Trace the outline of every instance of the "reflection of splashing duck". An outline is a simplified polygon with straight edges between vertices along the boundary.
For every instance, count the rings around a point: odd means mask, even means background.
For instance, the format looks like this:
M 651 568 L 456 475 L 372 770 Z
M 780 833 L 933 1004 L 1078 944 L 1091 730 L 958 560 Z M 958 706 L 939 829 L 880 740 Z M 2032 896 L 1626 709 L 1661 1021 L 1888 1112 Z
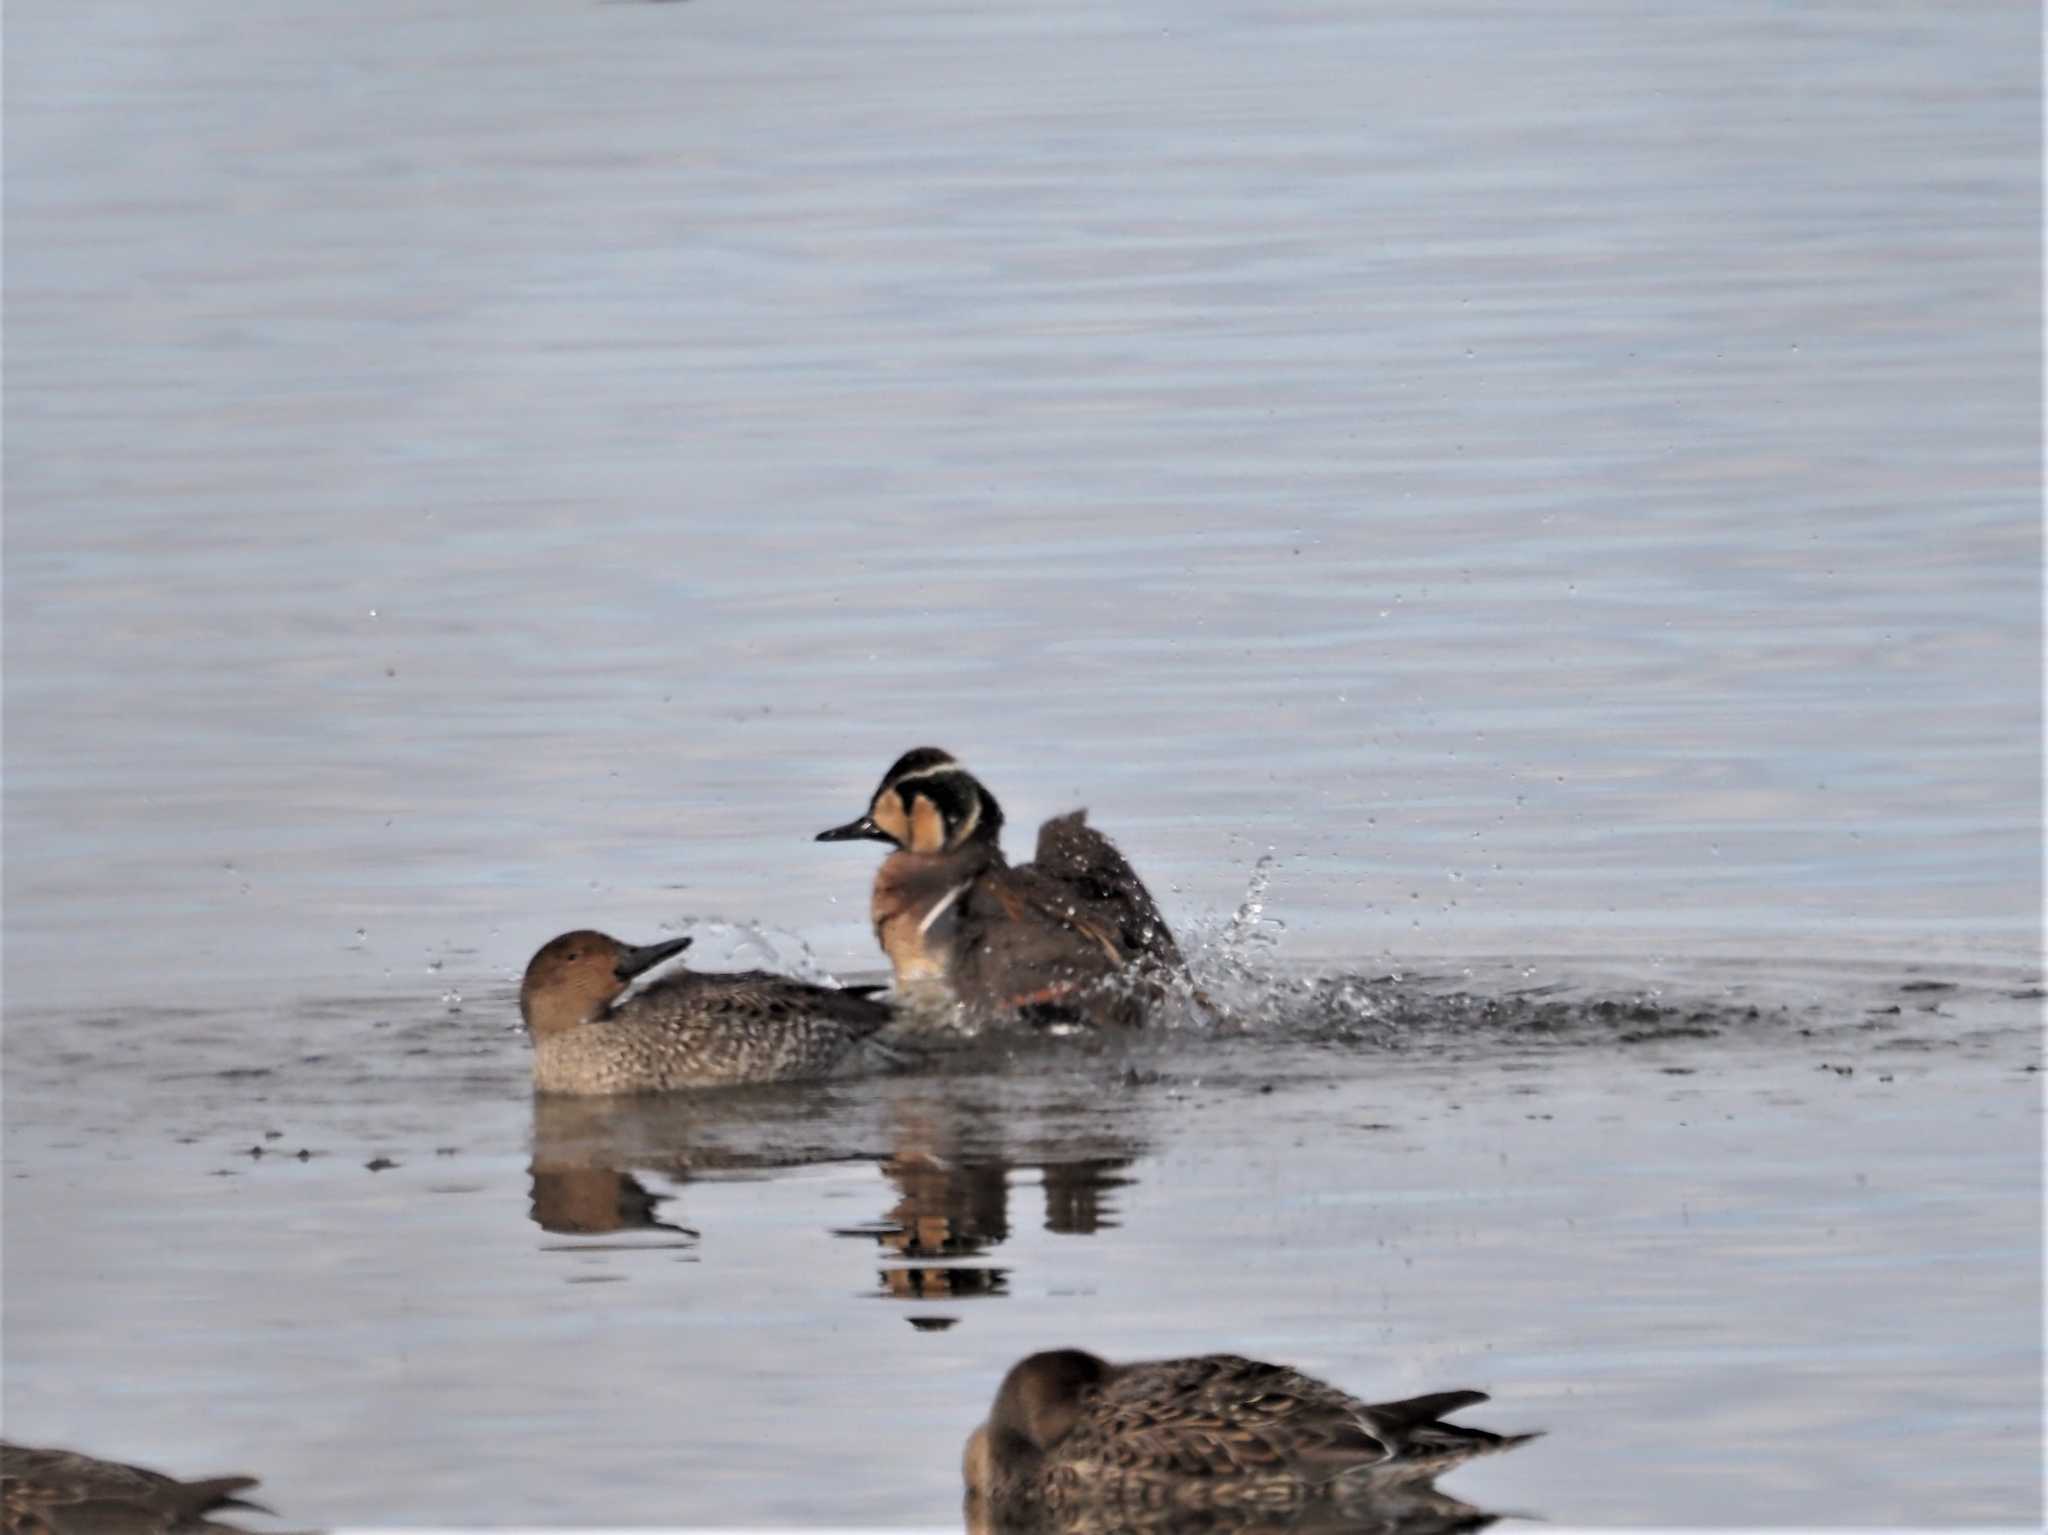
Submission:
M 996 1156 L 963 1156 L 949 1115 L 930 1116 L 921 1105 L 900 1104 L 893 1134 L 896 1149 L 880 1168 L 902 1196 L 887 1213 L 876 1237 L 886 1254 L 904 1261 L 883 1270 L 880 1278 L 888 1294 L 897 1299 L 931 1299 L 1004 1293 L 1007 1277 L 1005 1270 L 964 1266 L 957 1260 L 977 1257 L 1009 1236 L 1007 1200 L 1010 1163 Z
M 1133 1181 L 1120 1175 L 1132 1165 L 1130 1158 L 1094 1158 L 1044 1164 L 1042 1170 L 1046 1215 L 1045 1229 L 1053 1234 L 1088 1235 L 1119 1225 L 1102 1196 Z
M 1130 1024 L 1142 1021 L 1146 987 L 1104 985 L 1116 977 L 1152 983 L 1185 973 L 1180 952 L 1152 897 L 1120 852 L 1077 811 L 1042 824 L 1034 863 L 1010 866 L 998 846 L 1003 814 L 993 795 L 947 753 L 927 746 L 905 753 L 886 773 L 864 816 L 818 834 L 817 840 L 874 839 L 895 845 L 874 879 L 871 913 L 878 941 L 890 960 L 899 991 L 909 993 L 941 983 L 976 1015 Z
M 904 1262 L 882 1270 L 882 1282 L 890 1295 L 899 1299 L 931 1299 L 1004 1293 L 1007 1281 L 1006 1270 L 963 1266 L 958 1260 L 977 1257 L 1009 1236 L 1007 1208 L 1008 1165 L 992 1158 L 958 1164 L 915 1153 L 895 1155 L 882 1165 L 885 1174 L 903 1194 L 887 1214 L 878 1238 L 883 1249 Z
M 256 1485 L 254 1477 L 230 1476 L 186 1482 L 136 1466 L 101 1460 L 74 1452 L 0 1444 L 0 1530 L 7 1535 L 100 1535 L 113 1530 L 129 1535 L 234 1535 L 240 1529 L 205 1517 L 226 1507 L 268 1512 L 237 1494 Z
M 1053 1146 L 1013 1153 L 986 1142 L 986 1111 L 938 1097 L 919 1096 L 898 1101 L 891 1134 L 896 1148 L 880 1168 L 901 1195 L 876 1226 L 862 1228 L 861 1234 L 875 1236 L 886 1255 L 901 1262 L 881 1271 L 883 1291 L 897 1299 L 923 1299 L 1004 1293 L 1008 1270 L 964 1266 L 959 1260 L 977 1258 L 1011 1235 L 1009 1196 L 1012 1172 L 1037 1168 L 1042 1172 L 1046 1229 L 1056 1234 L 1085 1235 L 1116 1224 L 1103 1196 L 1131 1181 L 1119 1174 L 1132 1165 L 1133 1155 L 1069 1158 Z M 1119 1137 L 1116 1150 L 1132 1149 Z
M 622 1003 L 615 1001 L 634 979 L 688 947 L 688 937 L 629 948 L 603 933 L 579 931 L 560 936 L 541 948 L 529 963 L 520 992 L 521 1014 L 534 1040 L 535 1084 L 543 1092 L 609 1094 L 822 1078 L 877 1064 L 886 1056 L 870 1039 L 893 1019 L 891 1008 L 871 997 L 872 987 L 829 989 L 764 972 L 718 973 L 673 972 Z
M 1177 1510 L 1256 1509 L 1265 1512 L 1406 1492 L 1473 1457 L 1513 1447 L 1534 1435 L 1505 1436 L 1440 1421 L 1443 1415 L 1488 1399 L 1481 1391 L 1457 1391 L 1371 1405 L 1287 1367 L 1222 1354 L 1117 1366 L 1079 1350 L 1061 1350 L 1029 1355 L 1006 1374 L 986 1422 L 968 1439 L 963 1468 L 971 1511 L 1005 1524 L 1088 1510 Z

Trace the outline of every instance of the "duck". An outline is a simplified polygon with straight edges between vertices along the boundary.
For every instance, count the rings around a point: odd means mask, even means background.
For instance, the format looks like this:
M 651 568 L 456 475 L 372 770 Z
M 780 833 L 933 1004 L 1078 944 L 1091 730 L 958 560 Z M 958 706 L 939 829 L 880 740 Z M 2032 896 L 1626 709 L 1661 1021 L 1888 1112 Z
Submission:
M 693 941 L 687 936 L 634 947 L 595 930 L 578 930 L 553 938 L 536 952 L 526 968 L 519 994 L 521 1016 L 533 1040 L 535 1088 L 543 1093 L 611 1095 L 826 1078 L 885 1063 L 892 1057 L 875 1037 L 893 1021 L 894 1009 L 873 996 L 882 986 L 825 987 L 766 972 L 719 973 L 674 970 L 622 1002 L 618 1000 L 635 979 L 681 953 Z
M 864 815 L 816 834 L 817 841 L 878 840 L 894 846 L 876 874 L 871 897 L 871 921 L 900 995 L 930 995 L 936 987 L 976 1016 L 1011 1021 L 1129 1025 L 1142 1022 L 1163 983 L 1186 975 L 1180 950 L 1152 895 L 1112 841 L 1087 823 L 1086 810 L 1075 810 L 1042 823 L 1033 862 L 1012 866 L 999 846 L 1004 812 L 993 794 L 946 750 L 921 746 L 903 754 L 885 773 Z M 1137 985 L 1107 984 L 1120 977 Z
M 1372 1405 L 1292 1368 L 1225 1353 L 1115 1365 L 1084 1350 L 1065 1348 L 1030 1354 L 1007 1371 L 986 1421 L 969 1436 L 962 1461 L 969 1515 L 1000 1526 L 1109 1509 L 1190 1510 L 1303 1510 L 1365 1500 L 1381 1503 L 1422 1490 L 1433 1478 L 1475 1457 L 1507 1450 L 1538 1436 L 1504 1435 L 1442 1421 L 1448 1414 L 1489 1400 L 1485 1392 L 1461 1389 Z
M 0 1532 L 9 1535 L 95 1535 L 117 1530 L 127 1535 L 240 1535 L 240 1527 L 214 1521 L 206 1515 L 230 1507 L 268 1513 L 267 1509 L 238 1495 L 257 1484 L 257 1478 L 233 1475 L 186 1482 L 142 1467 L 99 1459 L 78 1452 L 0 1443 Z

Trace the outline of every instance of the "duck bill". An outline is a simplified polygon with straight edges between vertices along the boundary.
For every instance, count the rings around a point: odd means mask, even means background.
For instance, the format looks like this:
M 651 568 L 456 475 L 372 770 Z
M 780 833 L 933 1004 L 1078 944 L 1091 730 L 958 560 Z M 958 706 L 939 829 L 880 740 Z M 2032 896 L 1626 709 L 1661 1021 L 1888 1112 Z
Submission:
M 621 981 L 628 981 L 686 949 L 693 941 L 687 936 L 648 945 L 623 949 L 615 963 L 615 976 Z
M 821 842 L 831 842 L 851 840 L 874 840 L 892 843 L 895 839 L 882 830 L 869 815 L 864 815 L 843 825 L 818 832 L 814 840 Z

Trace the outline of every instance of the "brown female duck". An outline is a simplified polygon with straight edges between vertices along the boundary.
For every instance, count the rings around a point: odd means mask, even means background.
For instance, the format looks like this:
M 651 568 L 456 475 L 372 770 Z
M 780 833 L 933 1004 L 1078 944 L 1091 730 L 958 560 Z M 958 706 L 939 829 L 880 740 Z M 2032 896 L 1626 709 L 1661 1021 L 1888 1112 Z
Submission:
M 535 1084 L 544 1093 L 611 1094 L 824 1078 L 880 1064 L 889 1057 L 873 1039 L 894 1017 L 891 1007 L 869 995 L 879 987 L 828 988 L 765 972 L 697 973 L 678 969 L 620 1003 L 632 980 L 687 948 L 687 937 L 632 948 L 602 933 L 587 930 L 564 934 L 540 948 L 527 967 L 520 991 L 521 1015 L 533 1039 Z
M 963 1466 L 970 1508 L 985 1511 L 996 1523 L 1027 1523 L 1037 1517 L 1088 1509 L 1304 1509 L 1328 1499 L 1355 1499 L 1415 1487 L 1475 1456 L 1511 1448 L 1534 1435 L 1506 1436 L 1440 1421 L 1448 1413 L 1489 1399 L 1480 1391 L 1455 1391 L 1372 1405 L 1292 1369 L 1226 1354 L 1116 1365 L 1077 1349 L 1030 1355 L 1008 1371 L 985 1423 L 968 1439 Z

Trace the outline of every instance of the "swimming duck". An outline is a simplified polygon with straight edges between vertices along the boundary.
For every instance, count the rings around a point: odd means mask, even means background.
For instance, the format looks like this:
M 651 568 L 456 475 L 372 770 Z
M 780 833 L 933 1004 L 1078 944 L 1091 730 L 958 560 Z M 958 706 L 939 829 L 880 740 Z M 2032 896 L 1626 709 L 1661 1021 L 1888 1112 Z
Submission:
M 814 1079 L 846 1073 L 887 1058 L 874 1037 L 894 1016 L 891 1008 L 870 995 L 881 987 L 826 988 L 766 972 L 712 973 L 672 972 L 622 1003 L 616 1001 L 635 978 L 683 951 L 691 941 L 688 936 L 633 948 L 595 931 L 575 931 L 553 939 L 533 955 L 519 991 L 521 1015 L 533 1039 L 535 1084 L 543 1093 L 618 1094 L 721 1085 Z
M 7 1535 L 101 1535 L 112 1530 L 135 1535 L 238 1535 L 239 1528 L 207 1519 L 206 1514 L 225 1508 L 236 1507 L 268 1512 L 237 1494 L 256 1485 L 256 1478 L 232 1476 L 185 1482 L 144 1468 L 98 1459 L 75 1452 L 0 1443 L 0 1531 Z
M 1034 862 L 1012 867 L 998 844 L 1004 816 L 994 796 L 947 752 L 931 746 L 908 751 L 887 771 L 862 817 L 817 834 L 817 841 L 872 839 L 894 844 L 875 877 L 871 905 L 872 923 L 901 993 L 940 984 L 975 1014 L 1049 1021 L 1068 1019 L 1129 1024 L 1142 1021 L 1146 989 L 1101 984 L 1123 974 L 1150 985 L 1185 972 L 1180 952 L 1150 893 L 1111 841 L 1086 823 L 1086 811 L 1076 810 L 1041 825 Z
M 963 1469 L 969 1504 L 1006 1523 L 1070 1511 L 1115 1507 L 1160 1509 L 1303 1508 L 1328 1498 L 1374 1498 L 1421 1484 L 1473 1457 L 1514 1447 L 1535 1435 L 1507 1436 L 1439 1421 L 1450 1412 L 1488 1400 L 1482 1391 L 1455 1391 L 1371 1405 L 1292 1369 L 1228 1354 L 1115 1365 L 1085 1351 L 1066 1349 L 1032 1354 L 1013 1367 L 1002 1382 L 988 1418 L 967 1440 Z

